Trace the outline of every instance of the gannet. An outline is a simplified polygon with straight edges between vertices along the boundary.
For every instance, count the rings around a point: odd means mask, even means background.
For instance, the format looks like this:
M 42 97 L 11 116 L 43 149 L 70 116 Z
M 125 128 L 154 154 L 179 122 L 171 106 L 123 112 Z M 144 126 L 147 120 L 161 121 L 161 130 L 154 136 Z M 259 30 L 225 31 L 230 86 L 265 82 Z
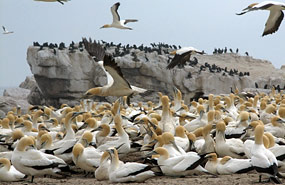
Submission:
M 215 150 L 219 157 L 230 156 L 236 158 L 244 158 L 245 152 L 244 154 L 243 143 L 240 139 L 231 138 L 233 139 L 225 139 L 225 133 L 224 133 L 226 128 L 225 123 L 222 121 L 216 125 L 216 135 L 215 142 L 216 140 Z
M 118 114 L 114 117 L 115 127 L 118 133 L 118 137 L 119 136 L 117 140 L 110 141 L 103 144 L 98 147 L 99 150 L 104 151 L 111 147 L 117 147 L 121 145 L 123 145 L 119 148 L 119 152 L 121 155 L 121 153 L 125 154 L 129 152 L 130 150 L 130 142 L 128 134 L 125 131 L 122 127 L 122 121 L 119 115 Z
M 0 181 L 8 182 L 17 181 L 22 181 L 25 176 L 25 175 L 14 168 L 14 166 L 12 166 L 9 160 L 5 158 L 0 158 Z
M 217 170 L 218 174 L 225 175 L 233 174 L 237 173 L 238 174 L 242 173 L 246 173 L 252 170 L 254 170 L 253 165 L 252 167 L 251 159 L 236 159 L 229 156 L 225 156 L 220 160 L 217 166 Z
M 278 184 L 281 184 L 281 181 L 277 178 L 278 172 L 278 163 L 276 158 L 272 152 L 264 147 L 263 142 L 264 126 L 262 125 L 257 125 L 255 129 L 255 142 L 253 146 L 252 147 L 251 151 L 252 157 L 251 155 L 252 164 L 257 172 L 264 174 L 270 177 L 270 180 L 274 180 L 273 181 Z M 259 180 L 261 181 L 261 175 Z
M 199 156 L 197 153 L 193 152 L 189 152 L 179 156 L 170 156 L 168 150 L 163 147 L 160 147 L 156 148 L 151 152 L 146 155 L 160 154 L 157 160 L 157 162 L 161 169 L 164 175 L 171 176 L 182 176 L 191 175 L 195 173 L 197 174 L 201 174 L 210 173 L 205 169 L 199 165 L 206 160 L 206 158 Z
M 208 160 L 205 165 L 205 169 L 211 173 L 216 174 L 218 174 L 217 170 L 217 166 L 222 158 L 218 158 L 216 153 L 212 153 L 208 154 L 204 157 L 208 159 Z
M 265 111 L 261 112 L 260 115 L 260 120 L 265 124 L 266 124 L 270 123 L 273 116 L 275 115 L 276 109 L 272 104 L 268 105 L 267 105 L 265 109 Z
M 285 134 L 285 120 L 283 120 L 278 116 L 273 116 L 271 119 L 271 123 L 267 124 L 264 126 L 265 132 L 269 132 L 276 137 L 280 138 L 284 138 Z
M 103 152 L 92 147 L 94 149 L 92 150 L 86 150 L 82 144 L 80 143 L 76 143 L 78 144 L 75 144 L 72 151 L 73 155 L 72 158 L 75 165 L 80 168 L 88 172 L 93 172 L 99 167 L 101 156 L 103 153 Z
M 171 114 L 169 106 L 169 100 L 168 96 L 163 96 L 162 99 L 162 113 L 161 120 L 158 125 L 162 130 L 164 132 L 169 132 L 173 134 L 174 136 L 175 132 L 175 122 Z
M 122 29 L 127 29 L 132 30 L 132 28 L 124 26 L 128 23 L 131 22 L 136 22 L 139 20 L 133 19 L 120 20 L 120 17 L 118 13 L 118 9 L 120 5 L 120 3 L 118 2 L 116 3 L 111 7 L 111 12 L 113 17 L 113 21 L 112 24 L 106 24 L 101 27 L 102 28 L 110 28 L 112 27 Z
M 154 172 L 150 170 L 151 166 L 144 164 L 134 162 L 130 162 L 124 163 L 120 162 L 118 155 L 118 151 L 114 148 L 112 148 L 107 150 L 109 154 L 111 159 L 111 163 L 108 170 L 109 176 L 109 181 L 112 182 L 143 182 L 152 177 L 156 175 Z
M 48 154 L 45 155 L 45 154 L 35 149 L 35 144 L 32 138 L 28 136 L 21 138 L 16 148 L 14 149 L 11 160 L 15 168 L 23 174 L 32 176 L 31 182 L 33 182 L 34 176 L 49 175 L 56 175 L 60 173 L 61 171 L 59 167 L 62 165 L 67 165 L 63 162 L 65 161 L 60 160 L 54 156 L 50 155 L 49 154 L 50 158 L 47 157 Z
M 103 70 L 108 72 L 107 75 L 108 77 L 108 73 L 110 74 L 109 79 L 111 76 L 113 80 L 109 80 L 105 86 L 101 87 L 92 88 L 87 91 L 84 95 L 84 97 L 97 96 L 118 96 L 116 97 L 126 96 L 130 97 L 130 96 L 145 92 L 145 90 L 137 87 L 131 86 L 130 85 L 128 81 L 124 78 L 120 68 L 116 63 L 114 59 L 111 55 L 106 54 L 103 59 L 104 63 L 104 68 Z M 93 54 L 92 48 L 92 44 L 88 43 L 87 40 L 83 40 L 85 45 L 85 49 L 86 49 L 92 57 Z
M 109 156 L 110 158 L 108 151 L 105 151 L 101 156 L 100 163 L 99 167 L 96 169 L 94 175 L 95 173 L 95 178 L 99 181 L 105 180 L 109 180 L 109 175 L 108 171 L 110 164 Z M 124 162 L 119 161 L 122 163 Z
M 254 3 L 250 5 L 246 8 L 241 11 L 243 12 L 236 14 L 238 15 L 242 15 L 251 11 L 260 10 L 269 10 L 270 12 L 270 14 L 265 25 L 265 27 L 264 31 L 262 35 L 263 36 L 270 34 L 271 34 L 277 31 L 284 17 L 284 14 L 282 10 L 285 10 L 285 3 L 281 2 L 271 1 L 263 1 L 265 2 L 258 3 Z
M 192 54 L 196 54 L 196 53 L 200 54 L 204 54 L 205 53 L 192 47 L 184 47 L 182 48 L 177 50 L 170 53 L 171 54 L 175 55 L 171 62 L 170 62 L 166 68 L 168 69 L 172 69 L 173 68 L 177 65 L 185 65 L 186 62 L 189 61 L 190 58 Z
M 35 0 L 33 1 L 37 1 L 50 2 L 58 2 L 62 4 L 63 5 L 65 4 L 62 2 L 66 2 L 71 0 Z
M 3 25 L 2 27 L 4 32 L 2 33 L 5 34 L 10 34 L 15 32 L 12 31 L 8 31 Z

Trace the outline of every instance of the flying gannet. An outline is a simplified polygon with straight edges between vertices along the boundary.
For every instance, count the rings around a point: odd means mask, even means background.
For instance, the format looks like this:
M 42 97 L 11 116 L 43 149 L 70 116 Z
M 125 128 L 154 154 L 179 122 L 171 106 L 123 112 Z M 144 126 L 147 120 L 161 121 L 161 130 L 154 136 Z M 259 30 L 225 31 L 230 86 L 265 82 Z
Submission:
M 132 28 L 124 26 L 128 23 L 131 22 L 135 22 L 139 21 L 135 19 L 130 19 L 120 20 L 120 17 L 118 13 L 118 9 L 120 5 L 120 3 L 118 2 L 114 4 L 111 8 L 111 12 L 113 17 L 113 21 L 112 24 L 106 24 L 101 27 L 102 28 L 110 28 L 112 27 L 120 29 L 127 29 L 132 30 Z
M 95 43 L 89 43 L 86 39 L 82 39 L 85 46 L 85 48 L 91 56 L 97 59 L 100 60 L 100 57 L 104 58 L 103 59 L 103 65 L 98 62 L 99 64 L 105 72 L 107 76 L 107 85 L 106 85 L 102 87 L 97 87 L 89 89 L 84 95 L 84 97 L 99 96 L 115 96 L 119 97 L 126 96 L 129 98 L 133 95 L 134 95 L 145 92 L 147 90 L 133 86 L 130 85 L 128 81 L 124 78 L 123 73 L 122 73 L 120 68 L 115 61 L 115 59 L 110 55 L 106 54 L 102 57 L 102 53 L 98 54 L 98 52 L 103 52 L 104 54 L 104 51 L 94 51 L 94 49 L 96 50 Z M 96 55 L 99 55 L 98 59 Z M 101 50 L 103 50 L 102 47 Z
M 198 53 L 199 54 L 204 54 L 204 52 L 199 50 L 192 47 L 184 47 L 182 48 L 177 50 L 170 53 L 170 54 L 175 55 L 171 62 L 168 64 L 167 69 L 171 69 L 175 67 L 176 65 L 183 66 L 185 65 L 187 61 L 189 61 L 191 55 L 194 54 Z
M 50 2 L 58 2 L 62 4 L 63 5 L 65 4 L 63 2 L 71 1 L 69 0 L 34 0 L 37 1 Z
M 2 27 L 4 32 L 2 33 L 5 34 L 10 34 L 15 32 L 12 31 L 8 31 L 3 25 Z
M 247 8 L 243 9 L 241 13 L 237 13 L 237 15 L 242 15 L 251 11 L 260 10 L 269 10 L 270 12 L 269 16 L 265 25 L 265 27 L 264 31 L 262 35 L 263 36 L 274 33 L 275 32 L 278 30 L 281 23 L 284 17 L 284 12 L 283 14 L 282 10 L 285 10 L 285 3 L 281 2 L 269 1 L 265 1 L 263 2 L 250 4 Z

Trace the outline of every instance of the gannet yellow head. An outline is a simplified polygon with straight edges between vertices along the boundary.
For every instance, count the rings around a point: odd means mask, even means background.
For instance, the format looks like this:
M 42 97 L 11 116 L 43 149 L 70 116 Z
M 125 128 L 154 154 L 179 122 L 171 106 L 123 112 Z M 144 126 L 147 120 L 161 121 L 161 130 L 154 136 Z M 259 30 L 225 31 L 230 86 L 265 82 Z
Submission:
M 100 136 L 105 137 L 110 133 L 110 126 L 106 124 L 103 124 L 101 125 L 97 128 L 101 129 L 100 134 L 99 132 Z
M 109 158 L 109 153 L 106 151 L 105 150 L 101 157 L 100 161 L 100 165 L 101 164 L 106 160 Z
M 224 121 L 221 121 L 217 123 L 216 126 L 216 130 L 218 131 L 222 131 L 222 132 L 226 130 L 226 127 Z
M 40 148 L 43 148 L 48 147 L 52 145 L 52 138 L 50 134 L 46 133 L 42 135 L 40 139 Z
M 210 123 L 211 124 L 207 124 L 203 129 L 202 133 L 205 138 L 210 132 L 212 128 L 212 124 Z
M 110 28 L 112 26 L 108 24 L 106 24 L 101 27 L 100 28 L 100 29 L 105 28 Z
M 254 132 L 255 134 L 255 144 L 263 144 L 263 138 L 264 130 L 264 126 L 262 125 L 257 125 Z
M 16 149 L 19 151 L 25 151 L 26 147 L 30 147 L 35 148 L 34 143 L 35 143 L 33 139 L 31 137 L 27 136 L 26 137 L 22 137 L 17 145 Z
M 197 128 L 193 133 L 196 137 L 199 137 L 203 135 L 202 132 L 203 134 L 203 127 L 199 127 L 201 128 Z
M 162 96 L 161 101 L 163 106 L 168 107 L 169 105 L 169 100 L 168 96 Z
M 163 140 L 165 144 L 170 144 L 174 142 L 174 138 L 173 134 L 172 134 L 169 132 L 164 132 L 162 135 Z
M 177 51 L 176 50 L 169 53 L 171 55 L 175 55 Z
M 7 118 L 5 118 L 3 119 L 1 125 L 2 123 L 2 128 L 7 129 L 11 128 L 9 126 L 9 119 Z
M 57 132 L 56 137 L 56 139 L 60 140 L 63 139 L 64 135 L 64 133 L 62 132 Z
M 186 136 L 187 134 L 188 139 L 192 141 L 193 142 L 197 141 L 196 140 L 196 138 L 195 134 L 191 133 L 187 133 Z
M 208 117 L 208 122 L 212 122 L 214 119 L 215 111 L 214 110 L 210 110 L 207 115 Z
M 156 148 L 151 152 L 147 155 L 153 155 L 157 154 L 161 157 L 165 159 L 168 159 L 169 158 L 169 154 L 167 150 L 165 148 L 161 147 L 158 147 Z
M 81 156 L 84 150 L 84 146 L 80 143 L 76 143 L 78 144 L 75 144 L 72 150 L 72 153 L 75 159 L 76 164 L 77 163 L 78 157 Z
M 83 97 L 99 96 L 100 96 L 102 92 L 102 87 L 95 87 L 97 88 L 92 88 L 90 89 L 85 93 Z
M 265 112 L 270 114 L 275 112 L 276 111 L 276 107 L 275 109 L 274 105 L 271 104 L 267 106 L 265 110 Z
M 186 137 L 185 132 L 185 128 L 182 126 L 180 125 L 176 127 L 175 132 L 176 136 L 183 138 L 185 138 Z
M 264 134 L 263 137 L 263 144 L 265 148 L 269 148 L 270 144 L 269 138 Z
M 268 138 L 269 142 L 269 144 L 268 148 L 270 148 L 274 146 L 275 145 L 275 141 L 273 135 L 271 133 L 267 132 L 263 134 Z
M 249 118 L 249 113 L 245 111 L 242 111 L 239 116 L 240 116 L 240 121 L 247 121 Z
M 88 126 L 91 128 L 96 128 L 97 126 L 97 122 L 95 118 L 88 118 L 88 120 L 87 118 L 85 122 L 89 125 Z
M 215 153 L 210 153 L 206 155 L 205 158 L 206 158 L 211 161 L 217 161 L 217 154 Z
M 225 156 L 221 159 L 220 163 L 223 165 L 226 164 L 230 159 L 231 161 L 231 157 L 229 156 Z
M 85 131 L 83 135 L 82 134 L 82 139 L 85 143 L 84 142 L 85 145 L 83 146 L 87 147 L 89 144 L 90 143 L 92 142 L 93 138 L 93 136 L 91 132 L 89 131 Z
M 9 171 L 11 166 L 11 165 L 10 161 L 6 158 L 0 158 L 0 169 L 3 168 L 7 169 L 5 170 L 8 171 Z
M 285 118 L 285 107 L 280 107 L 278 111 L 278 113 L 281 118 Z
M 12 134 L 12 140 L 15 141 L 22 138 L 23 136 L 24 138 L 24 135 L 22 131 L 18 129 L 17 129 L 13 131 Z

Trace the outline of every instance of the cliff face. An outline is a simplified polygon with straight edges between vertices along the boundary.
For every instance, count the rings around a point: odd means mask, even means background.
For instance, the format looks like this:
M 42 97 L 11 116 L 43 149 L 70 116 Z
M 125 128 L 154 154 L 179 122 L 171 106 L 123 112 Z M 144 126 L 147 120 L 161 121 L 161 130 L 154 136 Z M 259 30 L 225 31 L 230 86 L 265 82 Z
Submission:
M 211 55 L 195 56 L 198 60 L 198 64 L 192 66 L 188 65 L 181 69 L 177 67 L 171 70 L 166 69 L 167 62 L 169 61 L 169 55 L 163 53 L 159 55 L 157 51 L 147 52 L 132 48 L 130 52 L 120 57 L 115 58 L 125 77 L 132 85 L 147 89 L 153 92 L 143 95 L 137 97 L 139 101 L 156 100 L 156 92 L 160 91 L 167 94 L 171 94 L 174 86 L 180 89 L 187 98 L 191 97 L 197 92 L 202 92 L 206 95 L 210 93 L 217 94 L 226 93 L 230 93 L 230 88 L 235 86 L 242 90 L 246 88 L 253 88 L 256 82 L 261 84 L 270 81 L 270 78 L 266 77 L 266 72 L 261 72 L 265 79 L 257 78 L 260 73 L 260 68 L 257 70 L 253 67 L 262 64 L 262 68 L 277 70 L 268 62 L 254 59 L 250 57 L 242 57 L 235 54 Z M 76 49 L 71 51 L 68 49 L 50 49 L 45 47 L 39 51 L 39 47 L 28 47 L 27 60 L 38 85 L 38 89 L 33 90 L 28 100 L 33 104 L 45 104 L 57 105 L 64 103 L 72 104 L 72 101 L 77 102 L 84 92 L 90 88 L 97 86 L 102 86 L 106 84 L 106 76 L 101 68 L 89 55 L 86 50 L 81 50 Z M 250 76 L 238 75 L 230 75 L 224 72 L 211 72 L 206 69 L 201 70 L 201 66 L 206 63 L 211 64 L 215 64 L 221 67 L 227 67 L 228 70 L 233 69 L 237 69 L 242 72 L 250 72 Z M 281 76 L 280 83 L 283 83 L 285 78 Z M 113 52 L 114 48 L 108 51 Z M 36 97 L 41 100 L 35 100 Z

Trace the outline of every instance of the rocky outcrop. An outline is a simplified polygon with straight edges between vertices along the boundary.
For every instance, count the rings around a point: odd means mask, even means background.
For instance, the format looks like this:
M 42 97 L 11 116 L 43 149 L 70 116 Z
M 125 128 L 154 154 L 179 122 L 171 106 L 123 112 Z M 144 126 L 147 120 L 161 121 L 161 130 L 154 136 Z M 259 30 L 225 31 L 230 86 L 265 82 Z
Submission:
M 195 55 L 199 61 L 197 65 L 188 65 L 181 69 L 177 67 L 171 70 L 167 70 L 166 66 L 169 60 L 169 55 L 155 51 L 149 52 L 134 48 L 131 48 L 126 54 L 116 57 L 116 61 L 121 68 L 126 79 L 133 85 L 150 90 L 151 92 L 137 97 L 139 101 L 157 100 L 156 92 L 160 91 L 167 94 L 171 94 L 174 86 L 180 89 L 187 98 L 193 97 L 195 93 L 202 92 L 206 95 L 210 93 L 219 94 L 224 93 L 230 93 L 231 87 L 237 86 L 240 90 L 247 88 L 254 88 L 256 82 L 261 85 L 266 84 L 273 85 L 277 83 L 283 86 L 285 77 L 283 73 L 275 78 L 270 71 L 277 71 L 269 61 L 257 60 L 247 56 L 242 57 L 236 54 L 206 55 Z M 33 87 L 31 94 L 29 96 L 29 102 L 33 104 L 47 104 L 57 106 L 62 103 L 77 104 L 85 91 L 93 87 L 106 85 L 106 76 L 101 68 L 89 55 L 86 50 L 56 48 L 54 49 L 34 47 L 28 47 L 27 60 L 36 82 L 37 86 Z M 214 64 L 220 67 L 229 69 L 236 69 L 243 74 L 230 75 L 224 71 L 217 73 L 201 67 L 207 64 L 213 65 Z M 118 49 L 114 47 L 107 50 L 112 53 L 118 53 Z M 244 72 L 250 72 L 250 75 L 243 75 Z M 266 68 L 266 72 L 261 70 Z
M 22 111 L 23 109 L 23 114 L 27 113 L 28 108 L 30 105 L 28 102 L 27 98 L 31 91 L 27 89 L 21 88 L 7 88 L 9 89 L 5 89 L 3 93 L 3 96 L 0 96 L 0 117 L 2 117 L 9 111 L 14 107 L 21 107 Z M 3 114 L 4 112 L 5 114 Z

